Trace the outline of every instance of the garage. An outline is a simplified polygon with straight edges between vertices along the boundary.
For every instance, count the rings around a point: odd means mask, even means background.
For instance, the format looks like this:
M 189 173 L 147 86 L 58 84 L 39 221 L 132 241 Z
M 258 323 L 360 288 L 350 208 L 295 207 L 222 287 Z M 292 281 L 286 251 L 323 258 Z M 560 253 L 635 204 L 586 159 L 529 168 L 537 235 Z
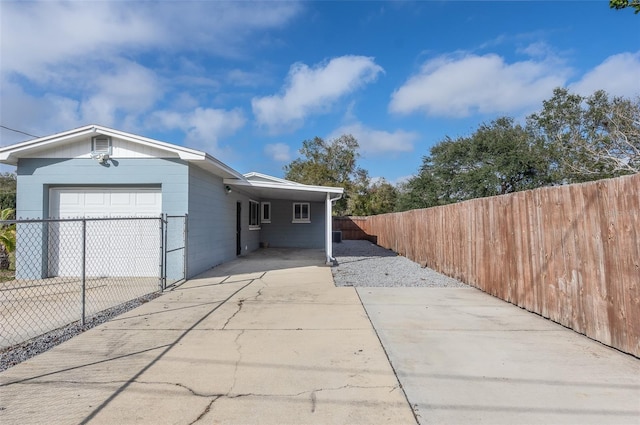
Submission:
M 159 272 L 160 244 L 160 224 L 159 219 L 162 209 L 162 196 L 160 188 L 67 187 L 63 188 L 51 188 L 49 196 L 49 217 L 66 219 L 75 218 L 100 218 L 101 220 L 86 220 L 84 230 L 82 221 L 64 222 L 51 222 L 49 226 L 48 261 L 48 276 L 76 276 L 81 275 L 83 239 L 86 248 L 85 255 L 85 274 L 90 277 L 119 276 L 157 276 Z M 132 219 L 134 217 L 156 217 L 150 220 Z
M 158 217 L 162 212 L 161 188 L 95 188 L 50 188 L 50 218 L 59 218 L 100 217 L 147 217 L 151 216 Z

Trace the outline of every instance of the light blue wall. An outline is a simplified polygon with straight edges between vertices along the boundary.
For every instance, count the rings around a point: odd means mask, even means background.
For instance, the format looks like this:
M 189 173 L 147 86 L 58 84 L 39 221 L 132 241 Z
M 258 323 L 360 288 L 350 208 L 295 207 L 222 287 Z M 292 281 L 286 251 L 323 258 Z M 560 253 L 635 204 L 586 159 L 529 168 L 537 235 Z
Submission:
M 192 277 L 219 264 L 236 258 L 236 202 L 242 202 L 241 226 L 241 237 L 242 255 L 257 249 L 260 242 L 267 242 L 274 247 L 324 248 L 325 203 L 311 203 L 311 224 L 292 224 L 292 201 L 271 200 L 272 212 L 272 223 L 262 223 L 261 230 L 249 230 L 249 200 L 262 201 L 234 187 L 230 194 L 226 191 L 222 179 L 194 165 L 178 159 L 138 158 L 109 161 L 109 166 L 103 166 L 91 159 L 20 159 L 17 170 L 18 177 L 17 218 L 47 218 L 49 214 L 49 191 L 50 187 L 79 186 L 114 187 L 132 186 L 141 187 L 162 187 L 162 212 L 169 215 L 183 215 L 188 212 L 187 277 Z M 38 233 L 41 241 L 30 242 L 28 252 L 16 252 L 17 261 L 30 269 L 41 270 L 42 277 L 46 277 L 46 230 L 41 229 Z M 182 269 L 179 254 L 173 254 L 167 261 L 168 268 Z M 179 245 L 180 229 L 168 235 L 168 246 L 173 247 Z M 22 233 L 18 227 L 18 239 Z
M 325 236 L 324 232 L 325 218 L 325 206 L 324 202 L 310 202 L 310 213 L 311 223 L 292 223 L 293 213 L 293 201 L 273 200 L 264 200 L 271 203 L 272 212 L 271 223 L 263 223 L 261 226 L 261 242 L 268 242 L 270 247 L 305 248 L 324 248 L 325 244 Z
M 189 169 L 189 236 L 188 253 L 189 259 L 188 276 L 191 277 L 222 263 L 236 258 L 236 203 L 241 201 L 242 205 L 241 225 L 242 229 L 241 234 L 242 255 L 255 250 L 259 244 L 259 232 L 248 230 L 249 214 L 249 196 L 236 190 L 227 193 L 222 178 L 210 174 L 198 167 L 191 165 Z
M 162 212 L 174 215 L 183 215 L 187 212 L 188 202 L 188 168 L 186 163 L 178 159 L 161 159 L 157 158 L 143 159 L 121 159 L 109 161 L 109 166 L 104 166 L 91 159 L 34 159 L 19 159 L 17 170 L 17 200 L 16 217 L 24 219 L 49 218 L 49 188 L 54 187 L 64 187 L 85 186 L 106 187 L 145 186 L 162 188 Z M 37 225 L 18 225 L 17 234 L 16 266 L 18 278 L 40 278 L 47 277 L 47 259 L 46 225 L 40 225 L 39 230 Z M 27 276 L 20 275 L 28 272 Z
M 185 162 L 178 159 L 141 158 L 137 159 L 122 159 L 109 161 L 109 166 L 103 166 L 91 159 L 20 159 L 17 168 L 17 218 L 49 218 L 49 187 L 100 186 L 106 187 L 139 186 L 162 186 L 162 209 L 164 213 L 175 215 L 184 215 L 187 211 L 188 190 L 188 168 Z

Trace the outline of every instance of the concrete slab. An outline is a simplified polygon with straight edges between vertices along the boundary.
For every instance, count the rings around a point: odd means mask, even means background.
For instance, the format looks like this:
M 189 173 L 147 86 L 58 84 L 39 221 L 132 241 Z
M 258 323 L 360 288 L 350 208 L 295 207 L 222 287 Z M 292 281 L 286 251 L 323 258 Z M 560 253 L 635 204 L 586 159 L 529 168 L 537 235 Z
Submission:
M 471 288 L 359 288 L 358 292 L 412 406 L 421 424 L 455 424 L 470 423 L 503 424 L 524 423 L 559 424 L 640 424 L 640 360 L 605 346 L 545 319 Z
M 110 322 L 94 328 L 47 352 L 0 373 L 0 423 L 190 424 L 195 423 L 237 424 L 334 423 L 417 423 L 354 288 L 335 288 L 322 252 L 298 250 L 287 257 L 284 251 L 268 249 L 275 255 L 269 256 L 263 251 L 216 268 L 168 293 Z

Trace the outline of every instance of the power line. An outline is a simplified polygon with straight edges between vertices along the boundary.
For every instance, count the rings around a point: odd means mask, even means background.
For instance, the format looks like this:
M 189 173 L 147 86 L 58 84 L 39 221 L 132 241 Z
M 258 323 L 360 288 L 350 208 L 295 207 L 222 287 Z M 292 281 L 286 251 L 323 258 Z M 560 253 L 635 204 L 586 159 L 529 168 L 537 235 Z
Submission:
M 1 128 L 15 132 L 29 136 L 34 138 L 38 138 L 41 136 L 36 136 L 22 131 L 7 127 L 8 126 L 0 125 L 0 129 Z

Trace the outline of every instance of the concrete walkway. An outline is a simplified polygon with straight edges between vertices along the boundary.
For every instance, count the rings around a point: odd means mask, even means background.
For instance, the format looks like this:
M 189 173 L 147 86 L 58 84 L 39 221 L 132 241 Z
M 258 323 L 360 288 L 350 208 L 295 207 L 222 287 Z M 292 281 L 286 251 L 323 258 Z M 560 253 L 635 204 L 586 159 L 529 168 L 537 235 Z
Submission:
M 640 360 L 605 346 L 552 322 L 472 288 L 358 288 L 358 292 L 388 354 L 389 358 L 421 424 L 640 424 Z
M 79 423 L 112 424 L 288 424 L 381 424 L 415 424 L 415 419 L 354 288 L 336 288 L 321 251 L 282 251 L 268 249 L 221 266 L 146 304 L 0 374 L 0 424 L 70 424 Z

